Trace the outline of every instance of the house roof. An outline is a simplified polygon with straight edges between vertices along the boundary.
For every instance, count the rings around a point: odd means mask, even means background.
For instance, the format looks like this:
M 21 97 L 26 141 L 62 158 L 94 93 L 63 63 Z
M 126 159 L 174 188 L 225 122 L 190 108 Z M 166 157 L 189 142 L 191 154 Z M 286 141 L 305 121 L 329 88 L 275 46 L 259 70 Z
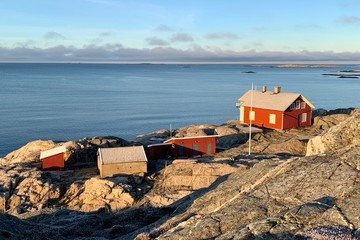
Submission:
M 204 136 L 197 136 L 189 137 L 173 138 L 169 139 L 163 142 L 165 143 L 169 143 L 173 140 L 177 140 L 190 139 L 195 139 L 204 138 L 208 138 L 219 137 L 219 135 L 208 135 Z
M 41 151 L 40 155 L 40 159 L 42 159 L 52 156 L 62 153 L 66 152 L 66 146 L 59 146 L 61 147 L 57 147 L 49 150 L 43 151 Z
M 171 146 L 171 143 L 156 143 L 158 144 L 153 144 L 147 145 L 147 147 L 151 147 L 162 146 Z
M 126 147 L 106 148 L 99 148 L 98 150 L 98 154 L 100 157 L 102 164 L 111 164 L 120 163 L 141 162 L 147 161 L 147 160 L 143 146 L 134 146 L 130 147 Z
M 298 93 L 291 93 L 281 92 L 277 94 L 268 91 L 266 92 L 251 90 L 249 90 L 242 96 L 238 99 L 242 106 L 251 107 L 251 93 L 253 93 L 252 106 L 256 108 L 268 109 L 281 111 L 285 111 L 296 99 L 300 98 L 308 104 L 311 108 L 315 108 L 313 104 L 312 104 L 302 95 Z

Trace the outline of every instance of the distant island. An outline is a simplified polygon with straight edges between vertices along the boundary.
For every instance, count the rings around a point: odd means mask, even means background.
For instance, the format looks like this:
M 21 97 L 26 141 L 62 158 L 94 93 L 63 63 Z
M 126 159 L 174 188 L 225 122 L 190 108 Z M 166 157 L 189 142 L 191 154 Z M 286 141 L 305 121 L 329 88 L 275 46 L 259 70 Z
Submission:
M 323 65 L 301 64 L 283 64 L 279 65 L 273 66 L 275 68 L 333 68 L 340 67 L 340 65 L 327 64 Z

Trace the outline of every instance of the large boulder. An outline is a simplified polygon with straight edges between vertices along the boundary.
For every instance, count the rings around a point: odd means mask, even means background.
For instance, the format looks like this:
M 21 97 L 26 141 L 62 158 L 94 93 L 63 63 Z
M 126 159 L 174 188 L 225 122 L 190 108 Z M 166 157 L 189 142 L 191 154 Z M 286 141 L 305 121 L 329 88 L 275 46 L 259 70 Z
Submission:
M 345 120 L 351 116 L 347 114 L 332 114 L 334 115 L 319 116 L 315 117 L 314 120 L 312 127 L 315 128 L 323 130 L 326 130 L 333 126 L 334 126 Z
M 175 137 L 181 138 L 182 137 L 191 137 L 200 136 L 213 135 L 214 133 L 215 125 L 191 125 L 178 129 L 176 132 Z
M 147 201 L 153 206 L 160 207 L 167 206 L 197 190 L 207 188 L 217 180 L 221 176 L 227 175 L 237 170 L 241 167 L 246 168 L 243 166 L 232 166 L 226 163 L 196 163 L 185 160 L 180 163 L 174 163 L 166 167 L 166 168 L 158 179 L 156 185 L 151 193 L 146 195 Z
M 163 130 L 158 130 L 151 133 L 139 135 L 137 136 L 136 137 L 133 141 L 139 143 L 143 145 L 147 145 L 161 143 L 166 139 L 168 139 L 170 135 L 170 130 L 162 129 Z M 172 133 L 174 132 L 172 129 Z
M 24 146 L 19 149 L 12 152 L 6 155 L 4 158 L 3 164 L 8 165 L 10 165 L 16 163 L 26 162 L 39 161 L 40 159 L 40 155 L 41 151 L 43 151 L 51 149 L 55 147 L 59 146 L 59 144 L 54 142 L 54 141 L 49 140 L 43 141 L 45 140 L 37 140 L 28 143 Z
M 129 192 L 132 186 L 118 183 L 116 178 L 107 180 L 95 178 L 91 178 L 85 181 L 81 180 L 76 181 L 72 183 L 66 192 L 60 203 L 62 205 L 69 209 L 84 212 L 90 212 L 97 211 L 100 209 L 106 209 L 110 211 L 117 211 L 131 206 L 135 201 L 134 196 L 133 198 Z
M 353 145 L 360 144 L 360 114 L 355 114 L 344 121 L 330 128 L 322 134 L 313 138 L 308 142 L 307 147 L 306 155 L 308 156 L 312 155 L 325 153 L 331 151 L 342 148 L 349 145 Z
M 223 125 L 219 126 L 215 128 L 215 131 L 219 137 L 217 140 L 217 146 L 219 147 L 226 148 L 230 148 L 245 143 L 248 139 L 248 134 L 241 132 L 239 128 L 240 126 L 233 122 L 229 122 Z
M 0 210 L 13 214 L 18 214 L 27 212 L 31 212 L 51 206 L 60 199 L 61 185 L 60 183 L 56 182 L 49 178 L 43 178 L 41 171 L 35 169 L 17 166 L 18 167 L 12 168 L 0 169 Z
M 123 139 L 116 137 L 110 136 L 105 137 L 101 137 L 87 138 L 81 139 L 77 141 L 71 142 L 67 142 L 66 144 L 68 152 L 68 155 L 66 159 L 68 165 L 96 165 L 98 148 L 102 148 L 119 147 L 129 146 L 133 145 L 133 144 Z

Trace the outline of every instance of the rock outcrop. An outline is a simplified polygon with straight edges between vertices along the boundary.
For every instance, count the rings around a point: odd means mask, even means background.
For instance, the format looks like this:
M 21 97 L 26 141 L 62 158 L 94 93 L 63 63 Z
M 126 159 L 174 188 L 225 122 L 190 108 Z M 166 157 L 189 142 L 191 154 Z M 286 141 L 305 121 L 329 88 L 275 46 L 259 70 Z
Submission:
M 61 142 L 56 143 L 50 140 L 38 140 L 30 142 L 21 148 L 10 153 L 0 160 L 0 166 L 9 166 L 16 163 L 22 163 L 39 162 L 40 156 L 41 151 L 52 149 L 52 148 L 64 145 L 66 146 L 67 150 L 65 154 L 65 160 L 67 165 L 95 165 L 97 157 L 97 151 L 100 146 L 105 148 L 112 147 L 117 147 L 130 146 L 134 144 L 120 138 L 114 137 L 108 136 L 110 137 L 101 137 L 87 138 L 81 139 L 77 141 Z
M 306 154 L 307 156 L 325 153 L 330 151 L 339 149 L 349 145 L 353 145 L 360 144 L 360 114 L 355 114 L 337 125 L 330 128 L 322 134 L 311 139 L 308 144 Z
M 19 149 L 12 152 L 8 154 L 4 157 L 0 163 L 3 165 L 10 165 L 16 163 L 26 162 L 39 161 L 40 159 L 40 152 L 43 151 L 59 146 L 59 144 L 58 144 L 53 141 L 49 140 L 45 141 L 41 140 L 37 140 L 28 143 L 24 146 Z
M 338 124 L 350 117 L 348 114 L 334 114 L 332 115 L 318 116 L 314 118 L 314 122 L 312 126 L 314 128 L 325 130 L 329 129 L 329 128 Z
M 224 176 L 234 172 L 241 168 L 247 168 L 241 164 L 232 166 L 227 163 L 204 162 L 196 163 L 186 160 L 185 160 L 180 163 L 174 163 L 166 167 L 162 174 L 157 178 L 156 185 L 153 190 L 153 191 L 146 195 L 147 202 L 152 206 L 157 207 L 161 207 L 168 206 L 174 202 L 200 189 L 207 188 L 217 180 L 220 176 Z
M 205 194 L 197 198 L 191 203 L 185 203 L 190 207 L 179 213 L 165 222 L 161 226 L 151 229 L 147 234 L 150 238 L 165 239 L 207 239 L 211 238 L 220 239 L 252 239 L 256 238 L 285 239 L 296 236 L 302 236 L 304 230 L 327 226 L 335 226 L 340 225 L 347 229 L 352 235 L 356 229 L 360 229 L 360 219 L 358 218 L 360 193 L 358 159 L 360 152 L 360 147 L 354 146 L 334 151 L 331 155 L 297 158 L 286 161 L 263 161 L 257 164 L 252 168 L 235 172 L 222 183 L 216 186 Z
M 95 178 L 91 178 L 91 179 L 84 181 L 79 180 L 72 183 L 61 200 L 60 204 L 68 209 L 73 210 L 84 212 L 88 212 L 97 211 L 101 209 L 105 209 L 109 211 L 116 211 L 132 206 L 135 200 L 130 194 L 133 186 L 121 183 L 119 183 L 119 178 L 113 178 L 110 180 L 99 179 Z

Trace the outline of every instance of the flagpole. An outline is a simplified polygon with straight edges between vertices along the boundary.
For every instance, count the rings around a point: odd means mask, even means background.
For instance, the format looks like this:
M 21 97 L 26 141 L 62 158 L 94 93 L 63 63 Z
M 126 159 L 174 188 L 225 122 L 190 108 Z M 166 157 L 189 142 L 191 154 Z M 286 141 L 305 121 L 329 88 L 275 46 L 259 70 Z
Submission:
M 252 118 L 253 102 L 253 91 L 254 91 L 253 89 L 254 87 L 252 82 L 251 93 L 250 107 L 249 118 L 250 122 L 249 129 L 249 144 L 248 155 L 251 155 L 251 146 L 252 130 Z

